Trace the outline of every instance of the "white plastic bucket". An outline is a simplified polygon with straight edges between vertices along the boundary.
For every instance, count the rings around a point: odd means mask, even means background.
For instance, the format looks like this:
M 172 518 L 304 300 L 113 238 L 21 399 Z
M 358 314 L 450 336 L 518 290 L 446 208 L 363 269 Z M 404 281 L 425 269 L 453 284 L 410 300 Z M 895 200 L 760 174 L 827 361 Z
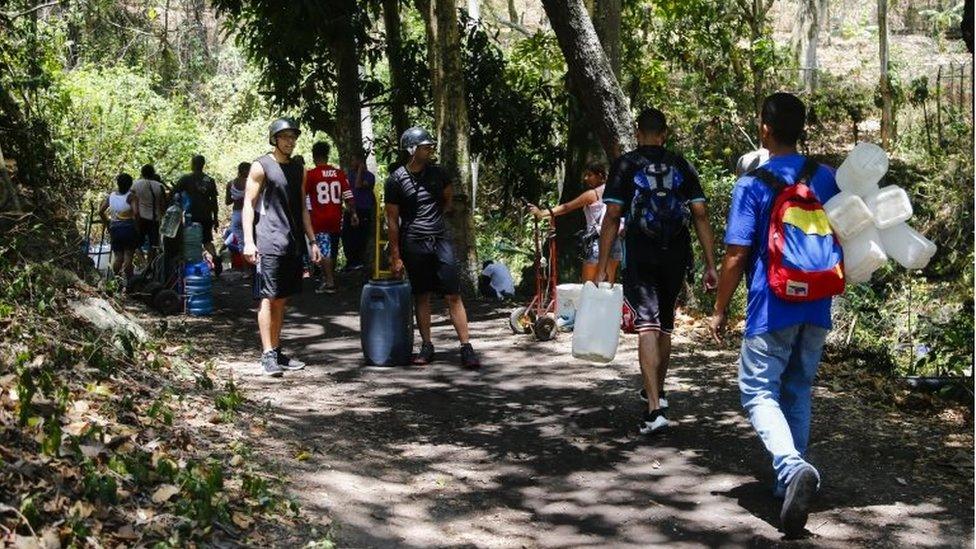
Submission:
M 111 245 L 107 243 L 89 245 L 88 255 L 97 270 L 104 273 L 110 269 L 111 263 Z
M 562 318 L 568 321 L 573 320 L 579 305 L 580 296 L 583 285 L 576 283 L 566 283 L 557 285 L 556 290 L 556 295 L 557 299 L 556 306 L 556 312 L 557 318 Z

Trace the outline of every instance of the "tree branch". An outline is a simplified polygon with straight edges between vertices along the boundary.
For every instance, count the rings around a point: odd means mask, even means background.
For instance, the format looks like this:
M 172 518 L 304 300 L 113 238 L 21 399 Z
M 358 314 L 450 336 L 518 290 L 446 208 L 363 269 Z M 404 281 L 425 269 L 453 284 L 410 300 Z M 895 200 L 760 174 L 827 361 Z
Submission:
M 532 37 L 533 33 L 529 29 L 522 25 L 515 22 L 506 20 L 502 18 L 496 14 L 492 13 L 494 18 L 497 23 L 503 26 L 519 32 L 527 37 Z
M 3 14 L 7 19 L 11 21 L 15 19 L 41 10 L 47 8 L 60 4 L 60 0 L 54 0 L 47 3 L 38 5 L 18 13 L 8 14 Z

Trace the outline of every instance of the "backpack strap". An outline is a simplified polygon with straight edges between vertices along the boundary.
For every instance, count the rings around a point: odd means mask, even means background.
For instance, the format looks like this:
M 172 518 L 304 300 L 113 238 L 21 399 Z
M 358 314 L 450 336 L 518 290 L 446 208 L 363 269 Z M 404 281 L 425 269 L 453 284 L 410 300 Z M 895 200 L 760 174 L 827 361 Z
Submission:
M 768 186 L 777 194 L 787 187 L 787 183 L 765 168 L 760 167 L 750 171 L 747 175 L 759 179 Z M 805 156 L 803 165 L 794 183 L 798 183 L 809 184 L 819 167 L 818 163 Z

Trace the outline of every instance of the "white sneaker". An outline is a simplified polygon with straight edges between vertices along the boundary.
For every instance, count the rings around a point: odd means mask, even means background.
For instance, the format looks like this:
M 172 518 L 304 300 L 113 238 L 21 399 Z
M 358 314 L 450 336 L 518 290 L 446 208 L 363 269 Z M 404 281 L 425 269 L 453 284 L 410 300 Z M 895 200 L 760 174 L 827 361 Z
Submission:
M 640 434 L 645 435 L 650 434 L 664 429 L 669 426 L 669 422 L 661 409 L 650 412 L 645 412 L 645 413 L 640 426 Z

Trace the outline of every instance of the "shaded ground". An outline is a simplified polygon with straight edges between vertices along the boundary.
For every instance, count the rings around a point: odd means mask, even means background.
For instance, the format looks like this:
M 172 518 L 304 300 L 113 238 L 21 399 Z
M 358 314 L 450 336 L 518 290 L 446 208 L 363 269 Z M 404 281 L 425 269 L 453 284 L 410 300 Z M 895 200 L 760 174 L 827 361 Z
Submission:
M 547 343 L 509 334 L 506 309 L 473 305 L 472 331 L 485 365 L 480 373 L 459 369 L 453 331 L 444 316 L 435 317 L 434 340 L 440 352 L 437 363 L 427 368 L 378 368 L 362 366 L 358 330 L 358 290 L 327 297 L 306 292 L 289 314 L 284 337 L 288 351 L 309 363 L 307 370 L 276 380 L 260 377 L 256 362 L 256 331 L 247 282 L 233 273 L 217 284 L 219 314 L 196 325 L 198 345 L 213 351 L 220 367 L 233 370 L 252 400 L 266 402 L 273 411 L 262 452 L 291 475 L 291 489 L 309 515 L 332 526 L 333 537 L 342 547 L 547 547 L 680 545 L 695 546 L 764 546 L 780 543 L 777 502 L 769 495 L 770 462 L 739 408 L 734 351 L 703 344 L 703 334 L 680 326 L 668 389 L 674 428 L 654 439 L 639 436 L 635 339 L 625 336 L 616 361 L 604 367 L 572 359 L 569 334 Z M 822 384 L 816 391 L 811 461 L 822 470 L 824 489 L 808 524 L 809 537 L 788 545 L 844 546 L 861 545 L 971 546 L 973 541 L 972 418 L 916 417 L 867 405 L 860 399 Z

